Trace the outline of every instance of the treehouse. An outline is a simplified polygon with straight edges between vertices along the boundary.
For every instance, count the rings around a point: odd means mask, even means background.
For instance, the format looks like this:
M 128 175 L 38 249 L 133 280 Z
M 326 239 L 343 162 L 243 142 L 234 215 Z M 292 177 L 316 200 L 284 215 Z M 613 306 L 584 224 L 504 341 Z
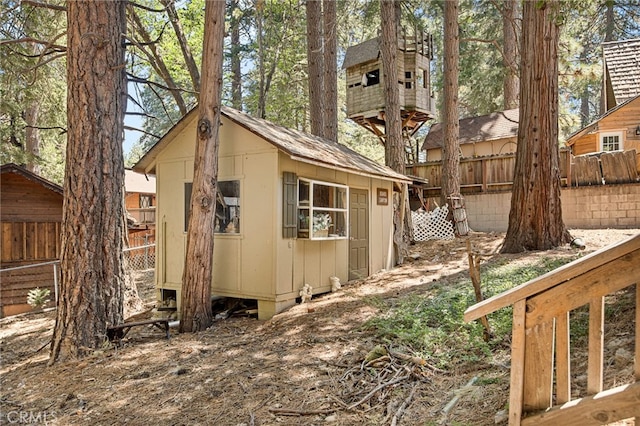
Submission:
M 342 68 L 346 70 L 347 98 L 347 117 L 373 133 L 384 141 L 385 129 L 385 97 L 380 46 L 380 38 L 378 37 L 354 46 L 348 47 Z M 397 58 L 399 94 L 403 132 L 406 137 L 411 136 L 428 120 L 435 118 L 435 103 L 431 93 L 430 70 L 430 60 L 432 56 L 432 40 L 429 35 L 417 32 L 413 38 L 405 35 L 399 37 Z

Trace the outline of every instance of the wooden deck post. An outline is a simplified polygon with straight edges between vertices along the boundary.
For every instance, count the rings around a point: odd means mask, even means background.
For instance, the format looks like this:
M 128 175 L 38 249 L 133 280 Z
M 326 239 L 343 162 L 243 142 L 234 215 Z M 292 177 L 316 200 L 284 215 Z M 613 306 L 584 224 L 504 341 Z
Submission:
M 512 340 L 511 347 L 511 361 L 510 384 L 509 407 L 509 426 L 519 426 L 522 415 L 523 394 L 524 386 L 524 372 L 525 350 L 526 339 L 525 334 L 525 324 L 526 300 L 520 300 L 514 303 L 513 308 Z
M 588 351 L 588 362 L 587 393 L 593 395 L 603 390 L 603 358 L 604 336 L 604 296 L 593 298 L 589 305 L 589 328 Z

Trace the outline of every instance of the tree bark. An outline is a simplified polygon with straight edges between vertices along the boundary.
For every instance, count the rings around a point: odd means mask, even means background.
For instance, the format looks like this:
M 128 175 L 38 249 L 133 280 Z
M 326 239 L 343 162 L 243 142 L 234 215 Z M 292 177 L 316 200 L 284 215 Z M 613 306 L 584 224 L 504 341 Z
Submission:
M 309 107 L 310 132 L 315 135 L 324 137 L 324 128 L 322 108 L 324 86 L 323 26 L 322 21 L 322 0 L 306 0 L 307 48 L 308 73 Z
M 459 61 L 458 1 L 458 0 L 444 1 L 444 67 L 443 108 L 443 136 L 442 185 L 441 199 L 442 205 L 448 202 L 447 197 L 460 193 L 459 165 L 460 164 L 459 141 L 458 91 Z
M 324 119 L 324 137 L 335 142 L 338 141 L 337 95 L 337 27 L 336 4 L 335 0 L 323 0 L 324 43 L 324 103 L 323 107 Z
M 559 4 L 557 0 L 549 0 L 541 2 L 524 2 L 521 57 L 520 115 L 513 189 L 508 228 L 502 250 L 505 254 L 530 250 L 546 250 L 568 242 L 570 237 L 563 223 L 561 206 L 558 138 L 558 49 L 559 32 L 556 16 Z
M 518 4 L 518 0 L 507 0 L 504 2 L 503 17 L 503 56 L 504 76 L 503 87 L 504 109 L 511 109 L 519 107 L 519 81 L 517 63 L 517 46 L 518 28 L 517 24 Z
M 186 255 L 182 287 L 180 332 L 193 332 L 205 330 L 212 323 L 211 290 L 213 270 L 214 228 L 216 204 L 218 164 L 219 132 L 221 113 L 223 49 L 225 17 L 225 2 L 218 0 L 207 0 L 205 4 L 205 28 L 203 46 L 202 84 L 199 102 L 199 113 L 190 214 L 188 227 Z
M 125 229 L 123 200 L 124 174 L 122 145 L 124 112 L 126 108 L 125 50 L 123 36 L 126 31 L 125 1 L 93 2 L 92 1 L 67 1 L 67 75 L 68 93 L 67 97 L 68 131 L 64 185 L 64 201 L 62 231 L 61 286 L 49 362 L 82 356 L 102 345 L 106 338 L 107 327 L 123 322 L 123 236 Z
M 399 173 L 405 174 L 405 158 L 404 141 L 402 135 L 402 124 L 399 91 L 397 60 L 398 44 L 398 33 L 397 28 L 399 3 L 392 0 L 380 0 L 380 5 L 382 28 L 382 34 L 380 38 L 380 43 L 385 99 L 384 117 L 385 121 L 385 164 Z M 408 245 L 411 239 L 412 230 L 410 220 L 410 214 L 407 188 L 404 184 L 400 192 L 394 192 L 394 241 L 397 263 L 402 264 L 408 252 Z

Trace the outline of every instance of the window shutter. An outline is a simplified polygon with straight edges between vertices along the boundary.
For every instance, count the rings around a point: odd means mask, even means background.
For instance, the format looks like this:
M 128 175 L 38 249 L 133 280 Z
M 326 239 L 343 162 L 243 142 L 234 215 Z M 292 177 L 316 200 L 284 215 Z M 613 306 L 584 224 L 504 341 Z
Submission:
M 283 172 L 283 238 L 295 238 L 297 234 L 297 217 L 296 213 L 297 209 L 297 177 L 295 173 L 289 172 Z

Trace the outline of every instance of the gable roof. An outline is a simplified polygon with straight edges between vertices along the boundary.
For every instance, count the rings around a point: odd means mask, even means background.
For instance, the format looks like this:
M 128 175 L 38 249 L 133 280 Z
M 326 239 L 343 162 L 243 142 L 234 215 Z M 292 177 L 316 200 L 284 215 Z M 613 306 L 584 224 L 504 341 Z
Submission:
M 295 160 L 337 170 L 395 181 L 412 182 L 410 178 L 391 169 L 367 158 L 347 147 L 338 143 L 299 131 L 281 126 L 263 119 L 257 118 L 235 109 L 223 106 L 221 111 L 222 116 L 226 118 L 258 136 Z M 138 161 L 133 170 L 143 173 L 147 173 L 155 168 L 155 160 L 157 156 L 175 137 L 197 117 L 197 106 L 187 114 L 171 129 Z
M 345 56 L 342 67 L 342 69 L 351 68 L 349 67 L 378 59 L 380 53 L 379 38 L 377 37 L 356 45 L 348 47 Z
M 461 119 L 459 121 L 460 132 L 459 137 L 459 143 L 464 144 L 495 140 L 512 137 L 517 137 L 519 121 L 519 109 L 515 108 L 486 115 Z M 436 123 L 430 127 L 429 132 L 425 138 L 422 148 L 424 150 L 443 147 L 443 127 L 441 123 Z
M 148 175 L 136 172 L 136 171 L 125 169 L 125 191 L 129 193 L 156 194 L 156 180 L 154 175 Z
M 608 81 L 612 89 L 616 104 L 619 104 L 630 98 L 640 94 L 640 38 L 634 39 L 602 43 L 605 77 Z
M 592 122 L 568 136 L 565 145 L 567 146 L 571 146 L 581 137 L 587 133 L 592 132 L 598 130 L 598 125 L 601 120 L 606 117 L 616 112 L 630 104 L 634 102 L 639 101 L 640 103 L 640 94 L 639 94 L 627 100 L 599 116 Z
M 20 166 L 13 163 L 7 163 L 0 166 L 0 174 L 13 173 L 19 175 L 44 187 L 47 189 L 57 193 L 61 195 L 63 194 L 63 188 L 60 186 L 30 171 L 25 168 Z

